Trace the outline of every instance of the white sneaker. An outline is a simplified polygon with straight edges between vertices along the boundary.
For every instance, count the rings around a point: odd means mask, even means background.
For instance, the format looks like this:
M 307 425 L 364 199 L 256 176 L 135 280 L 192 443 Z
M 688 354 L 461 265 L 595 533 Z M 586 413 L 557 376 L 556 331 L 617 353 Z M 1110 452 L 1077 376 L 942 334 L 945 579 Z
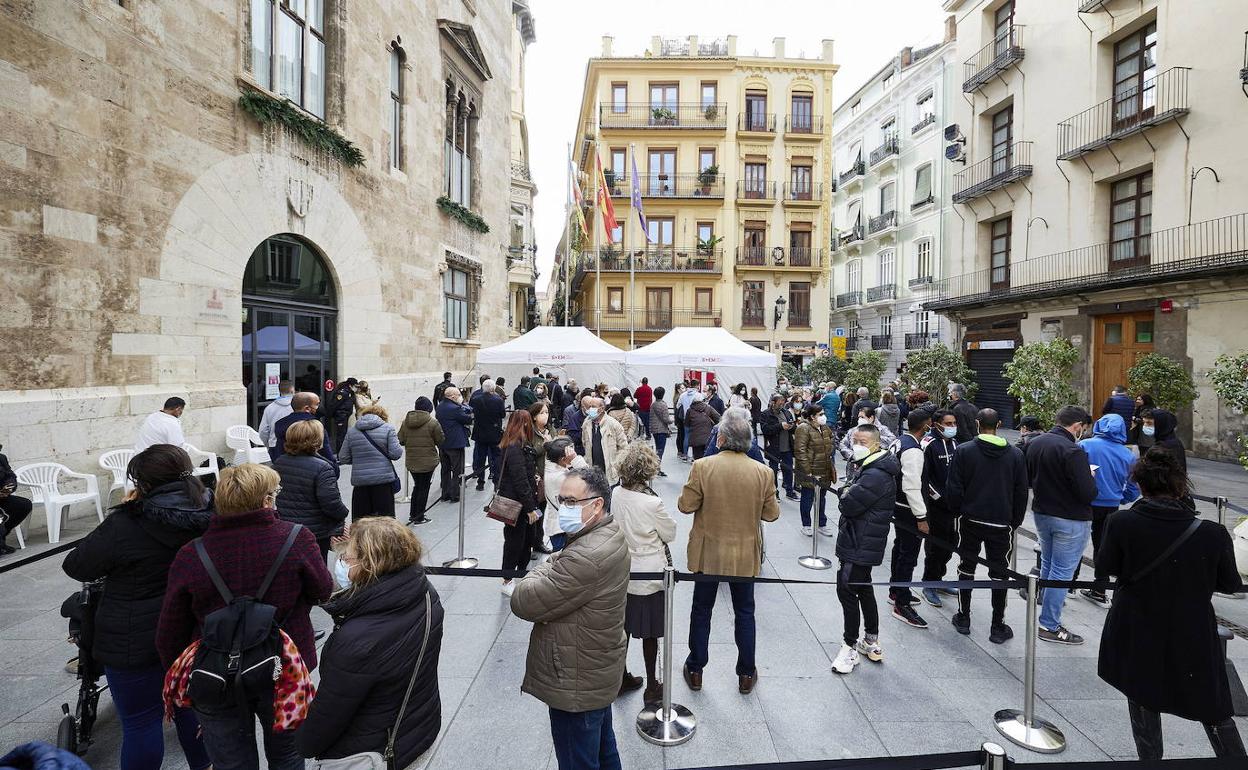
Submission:
M 819 532 L 823 535 L 829 537 L 834 537 L 837 533 L 830 526 L 824 525 L 826 526 L 819 527 Z
M 809 537 L 813 537 L 813 530 L 811 526 L 802 526 L 801 529 L 803 535 Z
M 832 665 L 832 671 L 839 674 L 847 674 L 851 673 L 859 662 L 859 653 L 852 647 L 848 645 L 842 644 L 839 652 Z
M 856 646 L 856 650 L 872 662 L 879 663 L 883 661 L 884 655 L 882 648 L 878 642 L 868 642 L 864 640 L 859 640 Z
M 501 587 L 501 593 L 507 597 L 511 597 L 514 592 L 514 582 L 505 582 Z

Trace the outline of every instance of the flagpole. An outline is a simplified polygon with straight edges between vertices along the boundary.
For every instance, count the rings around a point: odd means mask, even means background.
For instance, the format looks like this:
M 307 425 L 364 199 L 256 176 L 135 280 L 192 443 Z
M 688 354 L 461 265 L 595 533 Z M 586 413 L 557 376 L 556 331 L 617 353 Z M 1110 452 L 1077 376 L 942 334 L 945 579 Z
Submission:
M 571 259 L 572 244 L 570 235 L 571 229 L 571 210 L 574 202 L 572 186 L 575 182 L 572 172 L 572 142 L 568 142 L 567 156 L 568 160 L 567 166 L 568 184 L 566 189 L 564 253 L 563 268 L 564 297 L 565 301 L 563 312 L 565 327 L 570 325 L 570 294 L 569 263 Z
M 601 319 L 602 314 L 601 299 L 601 258 L 599 234 L 600 227 L 601 207 L 599 203 L 599 194 L 594 195 L 594 207 L 593 248 L 595 259 L 595 300 L 596 332 L 598 336 L 602 338 Z M 597 194 L 598 186 L 596 173 L 597 169 L 595 164 L 594 171 L 595 178 L 594 189 Z M 598 144 L 596 139 L 593 143 L 593 152 L 597 158 Z
M 630 253 L 628 257 L 629 271 L 629 300 L 631 304 L 629 315 L 630 330 L 629 344 L 630 350 L 635 349 L 635 314 L 637 307 L 635 285 L 634 258 Z M 630 155 L 633 159 L 633 164 L 635 167 L 635 143 L 630 143 Z M 630 213 L 627 220 L 632 220 L 633 201 L 630 193 Z M 625 253 L 627 249 L 622 247 L 620 252 Z M 628 238 L 624 238 L 624 244 L 628 242 Z M 623 228 L 622 233 L 628 228 Z

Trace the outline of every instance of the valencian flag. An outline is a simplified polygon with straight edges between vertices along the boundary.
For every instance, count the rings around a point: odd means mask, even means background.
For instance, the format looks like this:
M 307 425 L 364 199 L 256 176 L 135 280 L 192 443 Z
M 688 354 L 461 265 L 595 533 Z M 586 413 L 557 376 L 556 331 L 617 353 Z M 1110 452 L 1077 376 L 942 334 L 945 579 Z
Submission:
M 589 233 L 583 212 L 584 202 L 579 179 L 579 174 L 574 162 L 569 159 L 570 184 L 573 198 L 573 206 L 575 213 L 575 222 L 587 239 L 589 237 Z
M 631 183 L 631 202 L 633 207 L 637 212 L 642 230 L 646 237 L 648 242 L 650 238 L 647 221 L 642 208 L 642 203 L 640 187 L 640 183 L 637 170 L 635 152 L 631 157 L 631 168 L 632 172 Z
M 610 196 L 605 180 L 600 156 L 595 151 L 595 159 L 597 175 L 597 203 L 602 213 L 603 224 L 606 234 L 607 245 L 614 245 L 613 235 L 614 229 L 618 226 Z

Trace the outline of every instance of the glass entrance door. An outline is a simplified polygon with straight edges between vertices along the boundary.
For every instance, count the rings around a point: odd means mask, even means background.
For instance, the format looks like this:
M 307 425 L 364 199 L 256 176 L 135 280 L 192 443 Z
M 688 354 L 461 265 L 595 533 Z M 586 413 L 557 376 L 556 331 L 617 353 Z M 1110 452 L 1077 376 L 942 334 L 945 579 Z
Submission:
M 292 380 L 296 391 L 314 392 L 325 398 L 324 385 L 327 380 L 336 379 L 332 368 L 334 315 L 309 313 L 253 305 L 245 306 L 242 330 L 243 376 L 248 395 L 248 423 L 257 428 L 260 416 L 266 406 L 277 397 L 278 382 Z

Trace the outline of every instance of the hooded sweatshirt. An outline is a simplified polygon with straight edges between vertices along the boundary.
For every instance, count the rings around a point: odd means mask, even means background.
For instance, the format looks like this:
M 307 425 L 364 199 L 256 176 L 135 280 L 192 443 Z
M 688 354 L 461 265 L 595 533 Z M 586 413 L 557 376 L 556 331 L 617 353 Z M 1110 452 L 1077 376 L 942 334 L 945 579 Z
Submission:
M 1116 508 L 1139 497 L 1139 490 L 1129 477 L 1130 469 L 1135 460 L 1135 454 L 1125 446 L 1127 438 L 1125 421 L 1118 413 L 1102 416 L 1094 425 L 1094 437 L 1079 442 L 1087 454 L 1091 464 L 1099 467 L 1094 474 L 1098 497 L 1091 502 L 1094 507 Z
M 277 442 L 275 431 L 275 425 L 278 420 L 292 413 L 291 402 L 294 394 L 280 396 L 265 407 L 257 434 L 266 447 L 275 447 Z
M 416 408 L 408 413 L 398 432 L 398 440 L 405 448 L 405 463 L 408 470 L 414 473 L 423 473 L 432 472 L 439 462 L 438 449 L 445 441 L 445 435 L 441 426 L 431 413 L 432 406 L 429 399 L 422 397 L 416 401 Z
M 1026 461 L 1021 451 L 999 436 L 979 433 L 974 440 L 958 445 L 949 466 L 945 489 L 944 501 L 950 512 L 960 515 L 970 521 L 993 527 L 1019 527 L 1024 520 L 1028 497 L 1028 479 Z
M 1171 412 L 1161 409 L 1154 409 L 1147 414 L 1154 420 L 1155 429 L 1154 438 L 1154 445 L 1163 447 L 1176 456 L 1185 473 L 1187 469 L 1185 453 L 1185 448 L 1182 442 L 1175 434 L 1177 427 L 1177 417 Z

